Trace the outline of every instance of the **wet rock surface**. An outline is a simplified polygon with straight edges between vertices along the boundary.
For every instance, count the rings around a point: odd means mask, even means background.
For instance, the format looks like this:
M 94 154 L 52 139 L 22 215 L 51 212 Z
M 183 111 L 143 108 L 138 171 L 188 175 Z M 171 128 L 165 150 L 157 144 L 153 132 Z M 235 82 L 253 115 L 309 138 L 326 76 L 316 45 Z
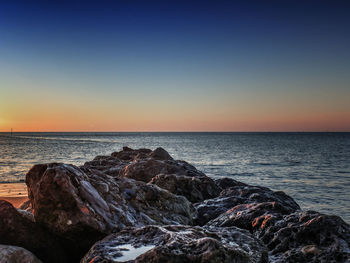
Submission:
M 95 262 L 93 263 L 106 262 L 121 262 L 125 261 L 132 262 L 219 262 L 267 262 L 267 250 L 260 241 L 256 239 L 248 232 L 234 227 L 228 228 L 215 228 L 207 229 L 199 227 L 181 226 L 149 226 L 141 228 L 131 228 L 109 236 L 94 245 L 83 259 L 81 263 Z
M 38 258 L 29 251 L 23 248 L 14 246 L 0 245 L 0 262 L 13 263 L 18 263 L 22 262 L 29 263 L 43 263 Z
M 282 214 L 288 214 L 300 209 L 299 205 L 289 196 L 281 191 L 272 191 L 271 189 L 264 187 L 247 185 L 227 178 L 225 184 L 228 187 L 222 191 L 218 197 L 195 204 L 195 206 L 198 212 L 198 224 L 203 225 L 209 221 L 215 219 L 221 214 L 239 205 L 246 204 L 271 203 L 271 202 L 275 203 L 274 210 L 280 208 Z M 240 206 L 241 210 L 244 210 L 244 207 Z M 259 213 L 261 213 L 261 207 L 259 207 Z M 249 206 L 246 207 L 251 210 Z
M 285 193 L 260 186 L 253 186 L 228 178 L 211 179 L 185 161 L 174 160 L 164 149 L 132 149 L 125 146 L 122 151 L 112 153 L 110 156 L 99 156 L 79 167 L 67 164 L 57 163 L 35 165 L 26 175 L 26 181 L 30 203 L 26 203 L 17 210 L 6 202 L 0 202 L 0 243 L 22 247 L 33 253 L 36 257 L 44 262 L 78 262 L 84 257 L 83 262 L 122 262 L 126 260 L 130 262 L 268 262 L 285 262 L 350 262 L 350 226 L 339 217 L 326 215 L 311 211 L 302 211 L 297 203 Z

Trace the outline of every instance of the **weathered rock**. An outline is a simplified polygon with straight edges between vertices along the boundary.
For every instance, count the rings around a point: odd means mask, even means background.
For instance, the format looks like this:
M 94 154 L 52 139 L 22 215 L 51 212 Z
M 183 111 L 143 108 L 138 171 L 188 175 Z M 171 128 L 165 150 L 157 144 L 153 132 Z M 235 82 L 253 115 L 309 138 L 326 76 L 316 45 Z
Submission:
M 150 157 L 158 160 L 173 160 L 173 159 L 168 152 L 163 149 L 163 148 L 160 147 L 156 149 L 149 154 Z
M 189 201 L 194 203 L 218 196 L 220 192 L 220 189 L 211 178 L 204 176 L 199 176 L 193 177 L 181 175 L 171 174 L 160 174 L 154 177 L 149 183 L 154 184 L 175 194 L 185 196 Z
M 89 248 L 94 243 L 109 233 L 119 230 L 128 226 L 142 226 L 150 224 L 180 224 L 191 225 L 196 214 L 192 204 L 184 197 L 175 195 L 155 185 L 145 183 L 126 178 L 115 178 L 93 169 L 83 168 L 81 169 L 72 165 L 52 163 L 54 164 L 35 165 L 26 175 L 26 182 L 30 199 L 33 207 L 35 220 L 49 228 L 56 234 L 76 243 L 80 252 Z
M 283 206 L 283 214 L 289 214 L 301 208 L 299 206 L 292 198 L 281 191 L 272 191 L 271 189 L 264 187 L 247 185 L 233 182 L 229 180 L 229 183 L 236 184 L 236 186 L 232 186 L 225 189 L 220 193 L 219 197 L 214 198 L 206 200 L 200 203 L 194 204 L 198 212 L 198 224 L 203 225 L 219 216 L 219 215 L 236 206 L 241 204 L 262 203 L 271 202 L 275 202 Z
M 264 202 L 262 203 L 257 203 L 241 204 L 236 206 L 222 214 L 216 218 L 208 222 L 207 225 L 212 226 L 221 227 L 225 227 L 234 226 L 252 231 L 256 225 L 256 221 L 258 217 L 264 216 L 264 218 L 275 216 L 290 214 L 290 210 L 282 205 L 278 202 Z
M 19 263 L 23 262 L 28 263 L 40 263 L 43 261 L 41 261 L 34 255 L 29 251 L 23 248 L 15 246 L 1 245 L 0 246 L 0 262 L 9 263 Z
M 203 173 L 199 171 L 193 166 L 184 161 L 175 160 L 162 148 L 158 148 L 153 151 L 146 149 L 137 149 L 135 150 L 124 146 L 122 151 L 112 153 L 111 156 L 98 156 L 92 161 L 85 163 L 83 167 L 98 170 L 112 176 L 119 176 L 131 178 L 140 181 L 149 182 L 154 177 L 159 174 L 172 174 L 192 176 L 205 176 Z
M 256 239 L 248 232 L 234 227 L 228 228 L 215 228 L 207 229 L 199 227 L 179 226 L 147 226 L 142 228 L 130 228 L 109 236 L 94 245 L 81 261 L 82 263 L 119 262 L 160 262 L 178 263 L 185 262 L 267 262 L 267 251 L 260 241 Z
M 138 159 L 125 167 L 122 173 L 124 177 L 132 178 L 139 181 L 150 182 L 152 178 L 160 174 L 173 174 L 189 176 L 193 177 L 194 176 L 204 176 L 206 175 L 199 171 L 193 166 L 184 161 L 167 160 L 147 159 Z
M 277 217 L 257 218 L 254 229 L 255 235 L 265 242 L 270 250 L 271 262 L 281 263 L 284 262 L 298 262 L 302 263 L 311 262 L 350 262 L 350 226 L 339 217 L 321 214 L 317 212 L 311 211 L 304 212 L 300 211 L 288 215 Z
M 128 147 L 123 147 L 123 150 L 119 152 L 113 152 L 111 156 L 121 160 L 128 161 L 132 161 L 138 156 L 149 156 L 149 155 L 152 151 L 149 149 L 139 149 L 135 150 Z
M 231 187 L 238 186 L 248 186 L 248 185 L 242 182 L 240 182 L 231 178 L 225 177 L 221 178 L 215 179 L 215 184 L 220 188 L 223 190 Z
M 0 244 L 18 246 L 22 247 L 32 252 L 39 258 L 45 262 L 70 262 L 66 257 L 62 244 L 57 237 L 47 231 L 47 230 L 23 216 L 9 203 L 3 200 L 0 200 Z M 12 250 L 8 250 L 8 256 L 10 256 Z M 4 249 L 4 253 L 7 253 Z M 0 256 L 0 261 L 2 262 Z
M 242 198 L 246 200 L 245 204 L 246 203 L 261 202 L 278 202 L 291 212 L 293 212 L 300 209 L 299 205 L 295 201 L 293 198 L 281 191 L 273 191 L 266 187 L 246 185 L 244 186 L 239 185 L 239 186 L 230 187 L 222 191 L 220 194 L 221 197 L 230 196 L 234 196 Z
M 132 255 L 132 262 L 267 262 L 265 243 L 268 248 L 271 262 L 350 262 L 350 226 L 336 216 L 329 216 L 310 211 L 302 212 L 296 202 L 283 192 L 245 184 L 229 178 L 221 178 L 214 181 L 186 162 L 174 160 L 164 149 L 158 148 L 153 151 L 146 149 L 134 150 L 124 146 L 122 151 L 114 153 L 110 156 L 99 156 L 80 167 L 63 164 L 55 164 L 36 165 L 28 172 L 26 179 L 31 206 L 27 204 L 18 211 L 6 203 L 0 203 L 0 215 L 7 215 L 0 219 L 0 243 L 22 246 L 31 251 L 46 262 L 77 262 L 90 249 L 82 261 L 91 263 L 121 261 Z M 63 241 L 67 244 L 62 246 L 69 258 L 64 258 L 60 253 Z M 109 234 L 110 235 L 90 248 L 95 242 Z M 206 225 L 203 227 L 188 226 L 194 224 Z M 30 233 L 35 240 L 26 237 Z M 196 210 L 188 200 L 195 203 Z
M 124 161 L 112 156 L 96 156 L 92 161 L 86 162 L 82 167 L 98 170 L 107 174 L 115 177 L 119 176 L 125 167 L 128 163 L 129 162 Z

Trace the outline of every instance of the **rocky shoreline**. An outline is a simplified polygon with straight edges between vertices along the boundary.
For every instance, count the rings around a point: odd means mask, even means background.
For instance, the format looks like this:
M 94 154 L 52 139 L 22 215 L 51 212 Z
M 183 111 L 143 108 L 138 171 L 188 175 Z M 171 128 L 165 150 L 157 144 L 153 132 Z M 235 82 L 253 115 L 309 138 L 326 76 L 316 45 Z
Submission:
M 8 262 L 74 262 L 91 263 L 114 262 L 293 262 L 350 262 L 350 226 L 339 217 L 322 214 L 314 211 L 302 211 L 293 198 L 280 191 L 274 191 L 265 187 L 248 185 L 230 178 L 225 178 L 214 180 L 184 161 L 174 160 L 163 148 L 134 150 L 124 146 L 122 151 L 113 153 L 109 156 L 99 156 L 79 167 L 67 164 L 57 163 L 35 165 L 25 174 L 29 200 L 18 209 L 5 201 L 0 201 L 0 256 Z

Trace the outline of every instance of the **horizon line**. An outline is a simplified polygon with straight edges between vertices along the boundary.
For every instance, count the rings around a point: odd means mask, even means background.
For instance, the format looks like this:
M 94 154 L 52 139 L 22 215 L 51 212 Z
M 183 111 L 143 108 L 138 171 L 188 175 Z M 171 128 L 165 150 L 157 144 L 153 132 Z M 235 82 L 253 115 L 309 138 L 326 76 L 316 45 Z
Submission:
M 290 131 L 286 130 L 278 131 L 262 131 L 264 130 L 256 131 L 210 131 L 206 130 L 200 131 L 163 131 L 159 130 L 161 131 L 12 131 L 12 133 L 350 133 L 350 130 L 342 131 L 335 130 L 335 131 L 320 130 L 302 131 L 303 130 L 295 131 Z M 0 131 L 0 133 L 11 133 L 11 131 Z

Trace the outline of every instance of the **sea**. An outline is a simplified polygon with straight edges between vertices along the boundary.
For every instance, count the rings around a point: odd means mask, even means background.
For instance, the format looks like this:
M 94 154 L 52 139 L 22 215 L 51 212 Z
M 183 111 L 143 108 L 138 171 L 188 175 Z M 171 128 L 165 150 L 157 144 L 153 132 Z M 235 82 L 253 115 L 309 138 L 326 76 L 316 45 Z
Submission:
M 192 164 L 212 178 L 229 177 L 249 184 L 269 187 L 274 190 L 280 190 L 285 192 L 296 200 L 303 209 L 314 210 L 329 214 L 340 215 L 346 222 L 350 223 L 350 133 L 228 133 L 224 132 L 216 133 L 153 133 L 144 132 L 140 133 L 12 133 L 0 133 L 0 183 L 17 182 L 23 182 L 27 171 L 36 163 L 62 162 L 81 165 L 99 155 L 109 155 L 113 152 L 121 150 L 124 145 L 133 148 L 147 148 L 154 149 L 161 146 L 166 150 L 176 159 L 184 160 Z

